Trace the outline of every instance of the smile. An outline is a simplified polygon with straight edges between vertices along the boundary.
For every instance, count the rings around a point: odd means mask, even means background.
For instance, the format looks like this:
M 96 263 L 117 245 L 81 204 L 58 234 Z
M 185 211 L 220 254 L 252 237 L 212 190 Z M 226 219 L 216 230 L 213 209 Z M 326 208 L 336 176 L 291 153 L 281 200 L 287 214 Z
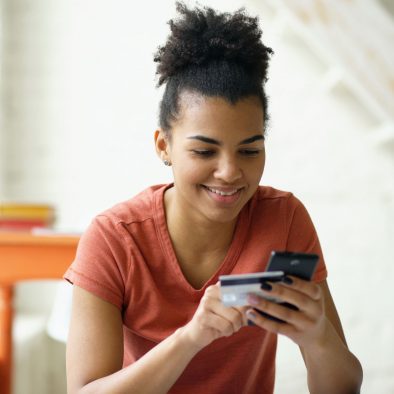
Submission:
M 240 189 L 234 189 L 227 191 L 220 190 L 206 186 L 204 184 L 204 187 L 208 189 L 210 191 L 219 195 L 224 196 L 231 196 L 237 193 Z
M 225 206 L 227 207 L 232 206 L 238 202 L 241 197 L 242 193 L 243 187 L 239 188 L 221 187 L 211 187 L 204 185 L 200 185 L 205 189 L 207 193 L 213 201 L 221 206 Z

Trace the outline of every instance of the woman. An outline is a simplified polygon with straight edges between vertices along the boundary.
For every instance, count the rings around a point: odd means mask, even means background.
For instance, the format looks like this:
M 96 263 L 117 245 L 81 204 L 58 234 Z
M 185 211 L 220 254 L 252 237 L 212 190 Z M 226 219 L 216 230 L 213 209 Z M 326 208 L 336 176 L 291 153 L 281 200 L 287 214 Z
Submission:
M 257 20 L 240 11 L 233 14 L 220 14 L 209 8 L 190 10 L 182 4 L 176 4 L 181 17 L 170 22 L 171 33 L 166 44 L 158 50 L 155 60 L 158 64 L 159 85 L 167 84 L 160 107 L 160 127 L 155 133 L 155 145 L 157 153 L 165 165 L 172 166 L 175 183 L 151 187 L 130 200 L 119 204 L 96 217 L 81 239 L 75 260 L 64 277 L 74 285 L 72 318 L 67 349 L 67 376 L 69 393 L 273 393 L 277 334 L 287 335 L 300 347 L 308 373 L 308 386 L 312 393 L 357 393 L 361 387 L 362 371 L 359 362 L 347 347 L 341 325 L 326 280 L 326 269 L 317 235 L 306 209 L 292 194 L 259 185 L 265 162 L 264 136 L 267 119 L 267 100 L 264 90 L 271 49 L 263 45 Z M 284 283 L 273 283 L 269 292 L 298 307 L 292 310 L 263 299 L 250 296 L 248 307 L 225 307 L 220 300 L 219 275 L 263 271 L 272 249 L 316 253 L 321 257 L 313 283 L 290 276 Z M 255 308 L 285 321 L 274 321 L 255 314 Z

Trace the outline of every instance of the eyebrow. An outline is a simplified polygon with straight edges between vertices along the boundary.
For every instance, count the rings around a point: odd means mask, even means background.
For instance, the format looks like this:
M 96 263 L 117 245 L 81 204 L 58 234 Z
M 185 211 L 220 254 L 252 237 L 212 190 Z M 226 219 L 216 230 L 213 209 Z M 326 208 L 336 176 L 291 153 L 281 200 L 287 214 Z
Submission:
M 188 137 L 188 139 L 200 140 L 200 141 L 211 144 L 218 145 L 223 145 L 220 141 L 207 137 L 200 135 L 196 135 L 194 136 Z M 238 145 L 240 145 L 249 144 L 259 140 L 264 140 L 264 136 L 260 134 L 258 134 L 241 141 Z

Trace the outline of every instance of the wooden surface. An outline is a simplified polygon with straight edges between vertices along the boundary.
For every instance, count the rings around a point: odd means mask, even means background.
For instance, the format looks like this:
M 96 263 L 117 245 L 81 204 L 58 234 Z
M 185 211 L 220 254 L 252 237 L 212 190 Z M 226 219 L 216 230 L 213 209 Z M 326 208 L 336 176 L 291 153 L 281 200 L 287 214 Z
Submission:
M 11 394 L 12 358 L 12 321 L 13 313 L 12 306 L 14 284 L 20 280 L 39 279 L 60 279 L 75 257 L 76 248 L 79 240 L 79 236 L 51 235 L 34 235 L 29 233 L 9 232 L 1 231 L 0 236 L 0 394 Z

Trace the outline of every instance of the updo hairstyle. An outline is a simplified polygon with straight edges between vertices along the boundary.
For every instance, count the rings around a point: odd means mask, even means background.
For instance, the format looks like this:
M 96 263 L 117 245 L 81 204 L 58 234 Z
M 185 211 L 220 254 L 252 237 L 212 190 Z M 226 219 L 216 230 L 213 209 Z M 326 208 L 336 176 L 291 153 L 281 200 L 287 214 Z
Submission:
M 258 97 L 262 105 L 266 124 L 268 119 L 267 104 L 267 98 L 264 88 L 267 77 L 268 62 L 273 52 L 271 48 L 265 46 L 261 41 L 262 32 L 258 25 L 258 18 L 248 16 L 243 8 L 233 13 L 220 13 L 209 7 L 190 9 L 183 4 L 177 1 L 176 8 L 180 18 L 168 22 L 170 26 L 171 32 L 164 46 L 159 47 L 154 57 L 154 61 L 158 63 L 156 73 L 159 77 L 157 87 L 166 84 L 159 110 L 159 125 L 171 137 L 171 123 L 178 118 L 179 110 L 179 100 L 181 93 L 186 91 L 209 97 L 221 97 L 234 104 L 241 99 L 252 96 Z

